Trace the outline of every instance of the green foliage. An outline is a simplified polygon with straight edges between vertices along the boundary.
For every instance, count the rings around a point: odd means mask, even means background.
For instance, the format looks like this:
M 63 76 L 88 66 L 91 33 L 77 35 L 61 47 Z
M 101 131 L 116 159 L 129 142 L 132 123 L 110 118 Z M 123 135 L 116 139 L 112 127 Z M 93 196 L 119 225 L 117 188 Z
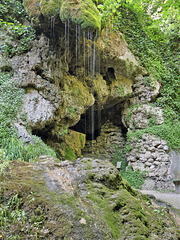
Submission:
M 49 155 L 55 157 L 56 157 L 56 155 L 54 151 L 49 147 L 39 138 L 35 136 L 32 137 L 33 141 L 33 143 L 31 144 L 26 144 L 22 141 L 18 140 L 15 132 L 14 131 L 14 135 L 10 137 L 10 136 L 7 138 L 3 138 L 1 145 L 5 152 L 7 159 L 12 160 L 17 159 L 25 161 L 34 161 L 36 160 L 38 156 L 45 155 Z
M 0 176 L 4 176 L 6 174 L 6 170 L 11 167 L 10 166 L 9 161 L 7 161 L 7 157 L 3 149 L 0 149 Z
M 35 39 L 35 32 L 31 25 L 26 26 L 22 24 L 28 17 L 26 13 L 22 4 L 22 1 L 8 0 L 7 0 L 0 1 L 0 51 L 3 56 L 8 57 L 12 57 L 16 55 L 16 54 L 20 54 L 24 52 L 29 50 L 31 46 L 31 41 Z
M 22 1 L 16 0 L 4 0 L 0 1 L 0 18 L 4 20 L 4 21 L 16 23 L 19 21 L 21 22 L 26 18 L 28 18 L 25 10 L 23 6 Z
M 12 127 L 13 122 L 16 117 L 18 109 L 20 109 L 21 104 L 23 95 L 24 95 L 24 90 L 17 88 L 12 82 L 11 73 L 9 73 L 5 74 L 0 72 L 0 93 L 1 91 L 0 100 L 0 110 L 1 108 L 0 115 L 0 143 L 1 145 L 3 139 L 13 135 L 14 131 Z
M 136 188 L 137 189 L 141 189 L 142 185 L 144 184 L 145 178 L 145 174 L 144 170 L 142 173 L 139 169 L 137 169 L 133 171 L 132 169 L 128 164 L 125 157 L 125 152 L 122 150 L 117 148 L 115 153 L 114 153 L 112 162 L 116 167 L 117 162 L 120 161 L 121 163 L 121 170 L 120 172 L 122 177 L 128 181 L 132 187 Z
M 179 39 L 179 28 L 180 24 L 179 11 L 180 10 L 178 1 L 169 0 L 165 2 L 160 0 L 150 1 L 130 0 L 126 1 L 122 0 L 120 1 L 106 0 L 104 5 L 100 7 L 102 11 L 102 19 L 111 26 L 114 30 L 122 32 L 124 34 L 129 47 L 139 62 L 141 66 L 145 67 L 149 75 L 145 80 L 147 84 L 153 87 L 155 82 L 159 82 L 161 86 L 159 95 L 156 100 L 155 105 L 163 108 L 166 113 L 164 125 L 152 127 L 155 123 L 155 119 L 151 119 L 148 128 L 137 133 L 136 136 L 140 135 L 144 132 L 147 132 L 163 138 L 163 139 L 167 140 L 169 147 L 176 149 L 180 148 L 178 135 L 180 131 L 180 126 L 178 123 L 179 120 L 180 100 L 179 62 L 180 64 L 178 54 L 180 50 Z M 175 116 L 170 119 L 168 121 L 168 115 Z M 154 17 L 158 14 L 158 18 Z
M 144 133 L 148 133 L 149 134 L 154 135 L 166 141 L 170 149 L 173 149 L 177 151 L 180 149 L 180 137 L 179 139 L 180 133 L 180 125 L 178 117 L 179 117 L 170 106 L 166 106 L 164 109 L 164 123 L 160 125 L 156 125 L 156 120 L 155 118 L 151 118 L 149 121 L 148 127 L 146 129 L 142 129 L 135 132 L 130 132 L 130 130 L 127 134 L 127 139 L 128 143 L 131 139 L 135 138 L 140 139 Z
M 75 109 L 70 107 L 67 108 L 70 118 L 71 120 L 73 115 L 73 114 L 75 111 Z
M 28 238 L 29 239 L 44 239 L 46 234 L 47 234 L 47 230 L 43 229 L 42 228 L 43 221 L 43 217 L 40 210 L 36 209 L 35 213 L 30 218 L 23 208 L 24 203 L 22 198 L 21 195 L 15 192 L 11 196 L 7 196 L 3 195 L 2 191 L 0 191 L 0 238 L 3 239 L 15 240 L 16 239 L 24 239 L 24 237 Z M 31 199 L 33 198 L 29 199 L 29 205 L 32 200 Z
M 49 147 L 44 143 L 43 144 L 42 140 L 35 136 L 32 137 L 34 144 L 26 144 L 22 141 L 18 140 L 17 133 L 14 127 L 14 122 L 16 118 L 17 113 L 21 106 L 24 93 L 24 90 L 17 88 L 12 82 L 11 74 L 9 72 L 8 74 L 0 73 L 0 89 L 1 93 L 0 98 L 0 110 L 1 108 L 0 117 L 0 147 L 2 150 L 4 155 L 0 154 L 1 160 L 9 160 L 20 159 L 26 161 L 30 161 L 34 160 L 41 155 L 45 155 L 56 156 L 55 152 Z
M 68 127 L 67 126 L 63 126 L 61 130 L 58 132 L 59 136 L 63 136 L 68 133 Z
M 19 23 L 15 23 L 17 24 L 7 22 L 0 19 L 1 38 L 5 40 L 1 43 L 0 41 L 0 50 L 4 56 L 9 57 L 13 57 L 14 55 L 22 53 L 30 49 L 31 45 L 30 46 L 31 41 L 35 39 L 35 33 L 34 29 L 30 26 L 26 26 Z
M 137 189 L 141 189 L 143 184 L 144 184 L 145 178 L 145 171 L 142 172 L 138 169 L 137 169 L 133 171 L 131 167 L 128 167 L 127 170 L 122 170 L 121 172 L 121 176 L 129 182 L 131 186 Z

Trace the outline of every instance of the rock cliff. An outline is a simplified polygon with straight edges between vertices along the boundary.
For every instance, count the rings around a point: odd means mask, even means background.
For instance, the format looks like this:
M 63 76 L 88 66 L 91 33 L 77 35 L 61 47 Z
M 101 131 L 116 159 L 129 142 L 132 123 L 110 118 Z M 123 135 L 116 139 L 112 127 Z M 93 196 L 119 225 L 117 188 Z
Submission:
M 100 15 L 95 5 L 91 0 L 77 1 L 32 1 L 24 0 L 23 2 L 26 10 L 30 17 L 36 31 L 36 39 L 32 42 L 30 50 L 20 55 L 12 57 L 10 67 L 14 74 L 14 81 L 20 88 L 24 88 L 26 92 L 23 101 L 23 105 L 15 125 L 18 131 L 19 138 L 27 142 L 33 143 L 32 135 L 36 135 L 42 138 L 45 143 L 55 149 L 60 158 L 74 160 L 83 154 L 90 153 L 106 158 L 111 159 L 114 150 L 114 146 L 123 149 L 126 144 L 126 133 L 140 129 L 145 129 L 152 122 L 160 126 L 163 122 L 163 114 L 161 109 L 149 105 L 158 95 L 160 84 L 153 80 L 153 84 L 149 84 L 147 71 L 140 66 L 129 49 L 121 33 L 114 32 L 110 27 L 104 27 L 100 33 L 101 26 Z M 133 166 L 150 171 L 149 180 L 153 182 L 153 187 L 174 189 L 173 184 L 168 184 L 171 177 L 169 170 L 171 166 L 171 159 L 168 154 L 169 149 L 164 142 L 161 150 L 161 141 L 154 136 L 146 135 L 147 140 L 144 147 L 144 140 L 136 141 L 130 143 L 136 150 L 130 152 L 127 157 L 128 162 Z M 162 165 L 164 170 L 162 174 L 157 173 Z M 160 143 L 154 147 L 154 141 Z

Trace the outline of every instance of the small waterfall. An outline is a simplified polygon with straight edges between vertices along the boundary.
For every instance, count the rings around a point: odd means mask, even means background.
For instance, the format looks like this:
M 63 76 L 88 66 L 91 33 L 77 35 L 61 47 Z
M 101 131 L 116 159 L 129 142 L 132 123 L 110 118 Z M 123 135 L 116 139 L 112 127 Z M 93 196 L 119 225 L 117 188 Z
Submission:
M 88 58 L 87 71 L 88 76 L 89 74 L 89 65 L 90 61 L 89 60 L 90 56 L 90 52 L 89 47 L 90 49 L 89 38 L 90 38 L 89 31 L 88 32 Z
M 101 123 L 101 100 L 99 95 L 98 97 L 98 128 L 99 132 L 98 135 L 100 135 Z M 96 66 L 97 66 L 96 70 L 99 75 L 100 75 L 100 63 L 101 65 L 100 59 L 101 61 L 100 53 L 100 49 L 97 49 L 97 61 Z M 98 35 L 98 30 L 96 33 L 97 37 Z M 99 147 L 99 155 L 100 153 L 100 145 Z
M 83 65 L 84 70 L 82 76 L 84 80 L 84 84 L 86 84 L 86 78 L 89 78 L 91 86 L 91 92 L 94 97 L 95 97 L 94 81 L 95 77 L 95 73 L 101 72 L 100 71 L 100 52 L 96 47 L 97 40 L 98 36 L 98 30 L 95 34 L 89 31 L 86 32 L 81 30 L 81 27 L 77 24 L 76 23 L 75 30 L 75 48 L 74 56 L 75 64 L 74 71 L 76 76 L 78 76 L 78 65 L 80 62 L 82 66 Z M 92 143 L 91 147 L 92 157 L 94 157 L 95 153 L 95 145 L 94 143 L 96 135 L 96 130 L 101 128 L 101 109 L 100 98 L 96 99 L 96 103 L 98 103 L 98 111 L 96 115 L 95 112 L 95 104 L 93 104 L 89 110 L 89 115 L 85 111 L 84 118 L 84 122 L 83 131 L 86 135 L 86 137 L 88 133 L 88 138 Z M 69 55 L 69 49 L 70 41 L 69 37 L 70 33 L 70 22 L 68 21 L 66 22 L 65 23 L 65 38 L 64 36 L 65 42 L 65 50 L 67 54 L 66 57 Z M 96 51 L 98 56 L 96 58 Z M 96 117 L 96 123 L 95 120 L 95 115 Z
M 68 21 L 65 22 L 65 35 L 64 40 L 65 38 L 64 42 L 65 41 L 64 45 L 65 47 L 65 52 L 64 50 L 65 54 L 65 63 L 66 61 L 69 57 L 69 46 L 70 42 L 69 41 L 70 27 L 70 22 L 68 18 Z
M 84 30 L 83 35 L 83 41 L 84 55 L 84 83 L 86 79 L 85 80 L 86 76 L 86 33 Z M 85 119 L 84 120 L 85 124 L 84 122 L 85 126 L 84 125 L 85 128 L 85 136 L 87 133 L 87 120 L 86 111 L 85 113 Z
M 91 44 L 90 49 L 91 53 L 90 58 L 90 65 L 91 81 L 91 88 L 92 94 L 94 97 L 94 84 L 95 68 L 95 40 L 93 45 L 93 35 L 90 31 L 90 46 Z M 91 126 L 92 142 L 92 156 L 94 159 L 94 142 L 93 142 L 95 138 L 94 133 L 94 128 L 95 130 L 94 126 L 95 122 L 94 111 L 94 103 L 91 108 Z

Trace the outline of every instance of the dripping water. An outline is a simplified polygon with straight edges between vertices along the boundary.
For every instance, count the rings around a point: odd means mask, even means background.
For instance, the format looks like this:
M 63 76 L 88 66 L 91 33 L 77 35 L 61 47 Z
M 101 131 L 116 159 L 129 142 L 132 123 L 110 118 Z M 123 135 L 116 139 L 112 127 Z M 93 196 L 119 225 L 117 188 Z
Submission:
M 101 100 L 99 94 L 98 96 L 98 131 L 99 131 L 98 135 L 100 135 L 101 123 Z M 99 75 L 100 77 L 100 48 L 98 48 L 97 51 L 97 69 L 96 67 L 97 72 Z M 98 31 L 96 31 L 96 40 L 97 42 L 98 32 Z M 100 152 L 100 145 L 99 147 L 99 154 Z
M 80 50 L 80 42 L 81 38 L 80 40 L 81 36 L 81 26 L 79 24 L 78 29 L 78 51 L 79 49 L 78 54 L 79 58 L 81 53 Z M 78 60 L 79 60 L 79 59 L 78 58 Z
M 69 59 L 69 41 L 70 27 L 70 22 L 68 18 L 68 41 L 67 46 L 68 44 L 67 48 L 68 46 L 68 50 L 67 53 Z
M 76 67 L 75 65 L 76 69 L 76 75 L 77 73 L 77 68 L 78 54 L 78 26 L 76 23 Z
M 83 40 L 84 50 L 84 81 L 85 83 L 86 73 L 86 61 L 85 63 L 86 59 L 86 41 L 85 43 L 86 34 L 84 30 L 83 34 L 83 38 L 84 42 Z M 87 133 L 87 120 L 86 111 L 85 113 L 85 117 L 84 122 L 85 120 L 85 136 Z
M 91 52 L 90 57 L 90 65 L 91 81 L 91 88 L 92 94 L 94 97 L 94 83 L 95 67 L 95 41 L 94 43 L 94 47 L 93 44 L 93 35 L 90 31 L 90 46 L 91 44 L 90 49 Z M 91 125 L 92 141 L 92 157 L 94 157 L 94 142 L 93 144 L 94 138 L 94 123 L 95 125 L 94 120 L 94 103 L 91 108 Z
M 65 63 L 66 61 L 66 53 L 67 53 L 66 49 L 67 41 L 66 43 L 67 39 L 67 35 L 66 37 L 67 33 L 67 22 L 65 22 L 65 52 L 64 50 L 65 54 Z
M 88 58 L 87 71 L 88 76 L 89 74 L 89 61 L 90 63 L 89 59 L 90 55 L 89 52 L 90 54 L 89 46 L 90 48 L 89 39 L 89 30 L 88 33 Z
M 55 17 L 53 16 L 51 16 L 51 20 L 50 33 L 50 46 L 53 45 L 54 36 L 55 22 Z

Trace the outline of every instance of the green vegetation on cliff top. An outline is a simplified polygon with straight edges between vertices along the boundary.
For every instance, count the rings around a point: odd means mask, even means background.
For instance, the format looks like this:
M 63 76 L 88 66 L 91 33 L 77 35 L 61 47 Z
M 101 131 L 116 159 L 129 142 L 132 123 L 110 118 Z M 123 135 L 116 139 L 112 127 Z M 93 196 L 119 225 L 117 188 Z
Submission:
M 55 0 L 51 1 L 43 0 L 40 2 L 37 0 L 32 1 L 30 0 L 24 0 L 23 2 L 26 10 L 29 16 L 37 22 L 39 21 L 38 18 L 39 18 L 41 14 L 46 18 L 48 18 L 52 16 L 59 16 L 62 22 L 64 22 L 70 20 L 72 23 L 80 25 L 82 29 L 88 29 L 93 31 L 96 29 L 100 31 L 101 29 L 101 17 L 99 12 L 96 6 L 93 2 L 92 0 L 83 0 L 71 1 Z

